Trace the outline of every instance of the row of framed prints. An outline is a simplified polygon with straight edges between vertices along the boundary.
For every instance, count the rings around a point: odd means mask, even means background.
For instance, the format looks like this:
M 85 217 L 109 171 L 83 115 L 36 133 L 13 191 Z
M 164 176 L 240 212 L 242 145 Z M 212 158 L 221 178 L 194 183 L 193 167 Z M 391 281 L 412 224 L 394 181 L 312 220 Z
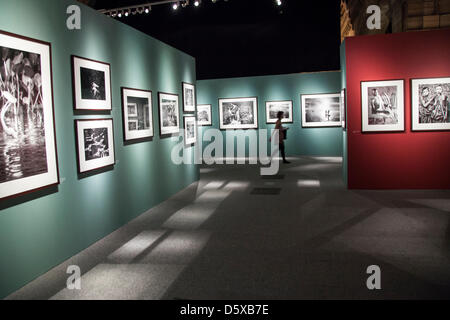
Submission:
M 109 63 L 102 62 L 73 55 L 72 60 L 73 87 L 74 107 L 75 110 L 87 110 L 108 111 L 112 110 L 111 85 L 111 68 Z M 184 82 L 182 83 L 183 91 L 183 112 L 195 112 L 196 108 L 196 102 L 195 85 Z
M 0 51 L 1 55 L 0 80 L 0 200 L 59 184 L 59 177 L 54 114 L 51 51 L 50 43 L 7 32 L 0 30 Z M 73 92 L 74 110 L 112 110 L 110 64 L 72 56 Z M 113 118 L 99 119 L 75 120 L 76 146 L 78 161 L 78 172 L 82 173 L 115 164 Z M 153 137 L 152 100 L 152 92 L 122 87 L 124 141 Z M 180 120 L 178 95 L 160 92 L 158 96 L 159 104 L 160 134 L 165 135 L 179 133 Z M 183 83 L 183 112 L 192 112 L 196 111 L 195 85 Z M 196 118 L 194 114 L 184 115 L 185 143 L 188 145 L 196 142 Z
M 78 172 L 83 173 L 114 165 L 115 163 L 114 140 L 114 127 L 112 118 L 106 118 L 102 119 L 89 119 L 75 120 L 75 126 L 77 146 Z M 191 145 L 197 142 L 197 138 L 196 120 L 195 116 L 184 116 L 184 140 L 186 145 Z M 152 130 L 151 127 L 144 130 Z
M 111 95 L 111 80 L 110 64 L 76 56 L 72 56 L 74 110 L 86 110 L 107 111 L 112 110 Z M 115 164 L 113 119 L 101 119 L 75 120 L 77 143 L 78 173 L 83 173 L 101 168 L 110 166 Z M 122 107 L 124 142 L 137 141 L 154 137 L 152 91 L 121 87 Z M 158 92 L 159 129 L 161 136 L 179 134 L 180 128 L 179 95 L 170 93 Z M 196 102 L 195 85 L 182 81 L 183 99 L 183 112 L 196 112 Z M 197 138 L 196 119 L 193 114 L 183 116 L 185 140 L 186 146 L 194 144 Z
M 341 103 L 341 94 L 322 94 L 302 95 L 302 127 L 333 127 L 342 125 L 341 116 L 343 113 Z M 258 129 L 258 102 L 256 97 L 249 97 L 247 98 L 237 98 L 219 99 L 219 119 L 220 129 L 224 130 L 229 129 Z M 278 112 L 283 111 L 282 123 L 293 123 L 293 100 L 286 100 L 284 101 L 266 101 L 266 124 L 276 124 Z M 199 126 L 208 126 L 212 125 L 212 111 L 211 105 L 197 105 L 197 117 Z
M 73 89 L 74 105 L 74 110 L 84 110 L 107 111 L 112 110 L 111 89 L 111 77 L 110 64 L 76 56 L 72 56 Z M 152 102 L 152 91 L 121 87 L 124 133 L 124 141 L 148 138 L 153 136 Z M 180 132 L 179 124 L 180 120 L 179 107 L 179 96 L 175 94 L 160 92 L 158 93 L 159 107 L 159 121 L 160 135 L 176 134 Z M 184 82 L 182 83 L 183 97 L 183 112 L 195 112 L 196 108 L 196 102 L 195 85 Z
M 75 120 L 77 143 L 78 173 L 82 173 L 113 165 L 115 164 L 113 118 L 101 119 Z M 124 142 L 137 141 L 154 137 L 152 91 L 121 87 Z M 161 136 L 179 134 L 180 128 L 179 98 L 177 94 L 158 92 L 159 127 Z M 197 135 L 196 118 L 194 114 L 183 116 L 184 128 L 184 140 L 186 147 L 197 142 Z M 195 89 L 194 85 L 183 83 L 183 89 L 185 97 L 186 95 L 186 84 L 192 89 L 192 97 L 195 97 Z
M 400 132 L 405 130 L 404 80 L 385 80 L 381 81 L 361 81 L 361 98 L 362 132 Z M 412 131 L 450 130 L 450 76 L 441 78 L 433 78 L 411 79 L 411 109 Z M 332 127 L 339 126 L 346 127 L 346 91 L 344 88 L 340 94 L 323 94 L 301 95 L 302 127 Z M 219 123 L 220 129 L 258 129 L 258 102 L 256 96 L 248 98 L 237 98 L 219 99 Z M 293 123 L 293 101 L 266 101 L 266 124 L 276 123 L 278 111 L 283 111 L 283 123 Z M 212 125 L 212 116 L 211 105 L 199 105 L 197 109 L 198 126 Z
M 361 88 L 362 116 L 362 132 L 400 132 L 405 130 L 405 117 L 404 80 L 386 80 L 382 81 L 361 81 Z M 450 77 L 444 77 L 440 78 L 433 78 L 411 79 L 411 127 L 412 131 L 423 131 L 450 130 Z

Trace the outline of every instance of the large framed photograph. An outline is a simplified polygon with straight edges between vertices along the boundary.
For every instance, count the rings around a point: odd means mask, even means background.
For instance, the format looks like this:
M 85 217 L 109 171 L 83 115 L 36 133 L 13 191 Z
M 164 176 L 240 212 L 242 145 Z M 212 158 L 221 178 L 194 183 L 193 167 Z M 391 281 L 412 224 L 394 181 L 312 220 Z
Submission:
M 340 105 L 341 125 L 344 130 L 346 127 L 346 90 L 344 87 L 341 91 L 340 104 Z
M 152 111 L 152 92 L 150 91 L 121 87 L 122 99 L 123 126 L 124 130 L 124 140 L 127 141 L 152 137 L 154 135 Z
M 362 116 L 362 132 L 387 132 L 404 131 L 404 80 L 388 80 L 386 81 L 361 81 L 361 88 Z
M 412 103 L 412 130 L 415 131 L 450 130 L 450 77 L 444 78 L 411 79 Z
M 114 141 L 113 124 L 113 119 L 109 118 L 110 119 L 97 119 L 75 120 L 75 124 L 77 141 L 78 172 L 82 173 L 114 165 L 115 163 Z
M 195 112 L 196 102 L 196 94 L 195 85 L 188 83 L 184 82 L 182 83 L 183 95 L 183 111 L 186 112 Z
M 0 76 L 0 199 L 4 199 L 58 184 L 59 180 L 54 120 L 54 115 L 51 56 L 51 44 L 46 42 L 0 31 L 0 51 L 1 55 Z
M 292 123 L 293 121 L 293 101 L 289 100 L 290 101 L 267 101 L 266 104 L 266 123 L 270 124 L 274 123 L 278 120 L 277 116 L 278 112 L 282 111 L 283 113 L 282 123 Z
M 248 98 L 239 98 L 219 99 L 219 119 L 220 129 L 258 129 L 258 105 L 256 97 L 250 97 Z
M 176 134 L 180 132 L 179 124 L 180 120 L 179 113 L 179 99 L 178 95 L 174 94 L 160 92 L 158 93 L 159 109 L 159 113 L 160 135 L 165 135 Z
M 76 56 L 72 56 L 73 89 L 74 101 L 74 110 L 112 110 L 111 89 L 111 83 L 110 64 Z
M 196 120 L 195 116 L 185 116 L 184 119 L 184 135 L 185 145 L 191 145 L 196 143 L 197 141 L 197 127 Z
M 340 93 L 333 93 L 331 94 L 317 94 L 301 95 L 302 107 L 302 127 L 341 127 L 340 100 Z
M 197 125 L 200 126 L 211 126 L 212 124 L 212 107 L 209 103 L 208 105 L 198 105 L 197 108 Z

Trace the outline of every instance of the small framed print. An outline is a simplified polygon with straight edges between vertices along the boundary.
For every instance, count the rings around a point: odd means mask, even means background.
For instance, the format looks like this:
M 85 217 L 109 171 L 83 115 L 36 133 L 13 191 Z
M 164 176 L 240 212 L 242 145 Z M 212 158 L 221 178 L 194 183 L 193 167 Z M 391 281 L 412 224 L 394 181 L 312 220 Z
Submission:
M 186 112 L 195 112 L 196 102 L 196 94 L 195 85 L 188 83 L 184 82 L 182 83 L 183 95 L 183 111 Z
M 346 127 L 346 90 L 344 87 L 341 91 L 340 103 L 341 125 L 344 130 Z
M 195 116 L 185 116 L 184 119 L 184 135 L 185 145 L 191 145 L 196 143 L 197 141 L 197 127 L 196 120 Z
M 412 131 L 419 131 L 450 130 L 450 77 L 443 78 L 411 79 L 412 102 Z
M 179 125 L 180 120 L 179 111 L 179 99 L 178 95 L 174 94 L 159 92 L 158 95 L 159 108 L 159 113 L 160 135 L 178 134 L 180 130 Z
M 362 120 L 362 132 L 387 132 L 404 131 L 404 80 L 386 80 L 384 81 L 362 81 L 361 84 Z
M 113 165 L 115 164 L 114 140 L 113 127 L 113 119 L 89 119 L 87 120 L 75 120 L 75 126 L 77 141 L 78 173 L 82 173 Z
M 49 43 L 15 34 L 0 31 L 0 51 L 1 55 L 0 66 L 0 177 L 0 199 L 5 199 L 59 184 L 59 178 L 54 113 L 51 50 L 51 44 Z
M 138 130 L 138 124 L 139 124 L 138 120 L 129 120 L 128 123 L 128 131 L 134 131 Z
M 154 135 L 152 111 L 152 91 L 121 87 L 122 99 L 122 111 L 123 117 L 124 139 L 126 141 L 148 138 Z
M 282 124 L 283 123 L 292 123 L 293 121 L 293 101 L 289 100 L 285 101 L 267 101 L 266 104 L 266 123 L 270 124 L 274 123 L 278 120 L 277 115 L 279 111 L 283 112 Z
M 127 115 L 131 117 L 137 117 L 137 104 L 135 103 L 128 103 L 127 106 L 128 110 Z
M 333 93 L 331 94 L 317 94 L 301 95 L 302 107 L 301 105 L 302 113 L 302 127 L 308 128 L 321 127 L 341 127 L 340 100 L 340 93 Z
M 209 103 L 208 105 L 198 105 L 197 108 L 197 125 L 200 126 L 211 126 L 212 124 L 212 107 Z
M 235 98 L 219 99 L 219 124 L 221 130 L 248 129 L 258 129 L 258 103 L 256 97 L 250 97 L 248 98 Z
M 110 64 L 76 56 L 72 56 L 73 89 L 74 101 L 74 110 L 112 110 L 111 89 L 111 81 Z

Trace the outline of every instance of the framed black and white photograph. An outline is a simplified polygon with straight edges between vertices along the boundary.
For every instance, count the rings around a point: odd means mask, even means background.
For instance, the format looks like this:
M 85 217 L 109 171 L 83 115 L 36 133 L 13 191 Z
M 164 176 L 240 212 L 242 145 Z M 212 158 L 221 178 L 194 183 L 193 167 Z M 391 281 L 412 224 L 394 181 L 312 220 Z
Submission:
M 346 129 L 346 90 L 345 88 L 341 90 L 340 105 L 341 123 L 342 128 Z
M 450 77 L 444 78 L 411 79 L 412 103 L 412 131 L 450 130 Z
M 124 140 L 127 141 L 146 138 L 153 137 L 154 133 L 152 111 L 152 91 L 121 87 L 122 99 L 123 126 L 124 130 Z
M 112 110 L 111 92 L 111 83 L 110 64 L 76 56 L 72 56 L 73 89 L 74 101 L 74 110 Z
M 180 129 L 179 103 L 179 99 L 178 95 L 174 94 L 160 92 L 158 93 L 159 109 L 159 113 L 160 135 L 166 135 L 175 134 L 179 133 Z
M 250 97 L 248 98 L 237 98 L 219 99 L 219 119 L 220 129 L 258 129 L 258 105 L 256 97 Z
M 341 127 L 340 98 L 340 93 L 333 93 L 331 94 L 319 94 L 301 95 L 302 127 Z
M 293 101 L 289 100 L 285 101 L 267 101 L 266 104 L 266 123 L 270 124 L 274 123 L 278 120 L 277 116 L 278 112 L 282 111 L 283 113 L 282 123 L 292 123 L 293 121 Z
M 114 165 L 115 163 L 114 143 L 113 120 L 109 118 L 110 119 L 97 119 L 75 120 L 75 126 L 77 141 L 78 172 L 82 173 Z
M 404 80 L 388 80 L 386 81 L 365 81 L 361 82 L 362 119 L 362 132 L 387 132 L 404 131 Z
M 212 124 L 212 107 L 209 103 L 208 105 L 198 105 L 197 108 L 197 125 L 200 126 L 211 126 Z
M 0 51 L 1 55 L 0 76 L 0 199 L 4 199 L 58 184 L 59 180 L 55 134 L 51 55 L 51 44 L 46 42 L 0 31 Z
M 183 111 L 186 112 L 195 112 L 196 104 L 196 94 L 195 85 L 188 83 L 184 82 L 182 83 L 183 95 Z
M 195 116 L 185 116 L 184 119 L 184 135 L 185 145 L 191 145 L 196 143 L 197 141 L 197 127 L 196 120 Z

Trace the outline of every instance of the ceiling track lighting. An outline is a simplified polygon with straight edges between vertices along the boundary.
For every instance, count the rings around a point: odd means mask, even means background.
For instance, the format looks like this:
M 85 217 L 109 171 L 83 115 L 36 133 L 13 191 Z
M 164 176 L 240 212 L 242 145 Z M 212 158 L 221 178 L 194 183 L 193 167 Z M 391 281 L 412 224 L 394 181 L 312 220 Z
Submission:
M 113 18 L 120 18 L 124 16 L 127 17 L 131 15 L 143 14 L 147 14 L 151 11 L 153 6 L 170 4 L 175 11 L 180 7 L 185 8 L 191 4 L 192 2 L 195 7 L 199 7 L 202 1 L 203 0 L 159 0 L 161 1 L 149 2 L 145 2 L 147 3 L 131 6 L 123 7 L 108 9 L 102 9 L 97 11 Z M 281 5 L 281 0 L 275 0 L 278 5 Z M 211 0 L 212 3 L 216 3 L 220 0 Z M 223 1 L 228 2 L 228 0 Z

